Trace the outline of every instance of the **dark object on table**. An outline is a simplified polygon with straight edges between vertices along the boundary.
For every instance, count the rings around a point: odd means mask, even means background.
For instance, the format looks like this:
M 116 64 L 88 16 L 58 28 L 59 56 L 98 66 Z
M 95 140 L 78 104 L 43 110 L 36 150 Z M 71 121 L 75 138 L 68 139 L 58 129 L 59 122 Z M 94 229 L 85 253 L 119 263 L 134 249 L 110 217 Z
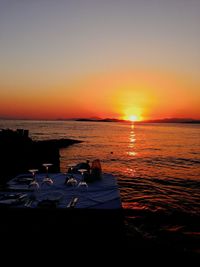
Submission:
M 97 180 L 102 178 L 102 169 L 101 164 L 99 159 L 95 159 L 92 163 L 91 170 L 91 175 L 94 180 Z
M 86 169 L 88 173 L 89 171 L 90 173 L 91 168 L 89 162 L 89 160 L 86 160 L 86 162 L 82 162 L 76 165 L 71 171 L 71 173 L 79 173 L 79 169 Z M 70 172 L 70 171 L 71 170 L 67 171 Z
M 101 179 L 102 177 L 102 169 L 101 164 L 99 159 L 95 159 L 92 163 L 91 167 L 90 172 L 85 172 L 83 176 L 84 176 L 84 181 L 88 183 L 90 183 Z

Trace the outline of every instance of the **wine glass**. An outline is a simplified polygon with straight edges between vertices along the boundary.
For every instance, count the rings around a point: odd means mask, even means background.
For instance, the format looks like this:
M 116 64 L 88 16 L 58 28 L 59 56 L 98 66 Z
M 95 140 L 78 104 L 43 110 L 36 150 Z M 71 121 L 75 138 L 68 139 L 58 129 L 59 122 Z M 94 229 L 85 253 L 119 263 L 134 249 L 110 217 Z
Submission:
M 68 164 L 69 170 L 68 168 L 68 172 L 70 169 L 70 173 L 72 173 L 73 167 L 77 166 L 75 165 L 77 164 Z
M 53 184 L 53 180 L 49 177 L 49 172 L 48 171 L 50 166 L 54 165 L 50 163 L 43 163 L 45 164 L 41 164 L 46 168 L 46 175 L 42 182 L 42 184 L 52 185 Z
M 75 177 L 74 177 L 72 173 L 73 167 L 77 166 L 75 165 L 77 164 L 70 164 L 68 165 L 70 172 L 69 174 L 69 171 L 66 175 L 66 179 L 65 184 L 75 186 L 77 185 L 77 181 Z
M 78 170 L 81 174 L 82 178 L 78 185 L 78 188 L 80 186 L 84 186 L 88 187 L 88 186 L 85 180 L 84 179 L 84 173 L 88 171 L 87 169 L 78 169 Z
M 33 179 L 30 183 L 28 187 L 31 188 L 35 189 L 33 190 L 38 190 L 39 188 L 39 183 L 37 181 L 35 175 L 36 177 L 36 171 L 37 173 L 38 169 L 31 169 L 28 171 L 32 173 L 32 175 Z

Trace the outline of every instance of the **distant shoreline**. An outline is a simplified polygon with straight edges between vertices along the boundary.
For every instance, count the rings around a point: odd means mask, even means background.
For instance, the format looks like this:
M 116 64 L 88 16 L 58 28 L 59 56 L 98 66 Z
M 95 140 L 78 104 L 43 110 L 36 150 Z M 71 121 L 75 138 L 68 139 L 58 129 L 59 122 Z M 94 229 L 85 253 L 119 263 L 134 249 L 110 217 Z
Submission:
M 36 119 L 18 118 L 0 118 L 0 120 L 8 120 L 6 121 L 14 120 L 19 121 L 17 120 L 30 121 L 69 121 L 88 122 L 115 122 L 120 123 L 118 122 L 125 123 L 131 123 L 131 121 L 127 120 L 118 119 L 112 118 L 107 118 L 103 119 L 99 118 L 100 119 L 86 118 L 80 118 L 64 119 L 60 118 L 56 119 Z M 166 118 L 162 119 L 150 120 L 136 121 L 132 122 L 138 124 L 149 123 L 179 123 L 200 124 L 200 120 L 196 119 L 184 118 Z
M 190 123 L 199 124 L 200 122 L 200 120 L 186 119 L 163 119 L 159 120 L 152 120 L 138 121 L 133 122 L 137 124 L 148 123 Z M 128 123 L 132 122 L 127 120 L 111 119 L 97 119 L 99 120 L 91 119 L 84 118 L 82 119 L 75 119 L 70 121 L 78 121 L 95 122 L 120 122 Z

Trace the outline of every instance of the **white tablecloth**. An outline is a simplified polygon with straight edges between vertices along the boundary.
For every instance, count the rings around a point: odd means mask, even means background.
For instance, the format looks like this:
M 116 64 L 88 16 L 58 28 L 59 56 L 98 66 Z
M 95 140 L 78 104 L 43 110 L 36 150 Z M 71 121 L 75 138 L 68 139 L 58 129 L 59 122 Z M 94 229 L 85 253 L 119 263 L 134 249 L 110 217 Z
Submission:
M 38 190 L 30 191 L 27 184 L 18 183 L 17 180 L 20 177 L 28 177 L 28 174 L 19 175 L 9 182 L 9 187 L 11 191 L 7 192 L 8 200 L 9 198 L 9 194 L 20 194 L 24 196 L 24 200 L 19 203 L 19 202 L 15 205 L 11 197 L 10 203 L 7 199 L 8 205 L 27 208 L 25 205 L 29 199 L 34 197 L 34 200 L 29 208 L 35 208 L 43 201 L 56 201 L 58 208 L 67 208 L 72 198 L 76 197 L 79 198 L 74 208 L 99 209 L 121 209 L 121 202 L 119 190 L 116 179 L 113 175 L 104 173 L 101 180 L 90 183 L 88 183 L 88 187 L 75 185 L 77 186 L 67 185 L 65 184 L 66 174 L 60 173 L 50 173 L 49 176 L 53 181 L 53 185 L 46 185 L 42 184 L 43 179 L 46 174 L 44 173 L 36 174 L 36 179 L 40 186 Z M 2 192 L 0 194 L 1 198 L 0 201 L 0 205 L 7 205 L 2 201 L 6 202 L 6 196 L 4 199 L 1 195 L 6 193 Z M 73 174 L 79 184 L 81 178 L 81 174 Z

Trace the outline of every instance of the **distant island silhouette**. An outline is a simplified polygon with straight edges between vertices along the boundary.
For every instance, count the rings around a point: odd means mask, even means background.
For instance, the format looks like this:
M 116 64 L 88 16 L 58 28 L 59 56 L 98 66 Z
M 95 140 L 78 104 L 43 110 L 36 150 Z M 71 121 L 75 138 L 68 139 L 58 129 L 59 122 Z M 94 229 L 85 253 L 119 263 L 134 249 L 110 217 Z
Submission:
M 98 117 L 80 118 L 66 118 L 48 119 L 50 118 L 35 119 L 31 118 L 31 119 L 26 118 L 4 117 L 0 117 L 0 120 L 28 120 L 32 121 L 36 120 L 49 121 L 77 121 L 96 122 L 117 122 L 130 123 L 130 120 L 126 120 L 113 118 L 102 118 Z M 200 119 L 186 118 L 164 118 L 160 119 L 153 119 L 149 120 L 135 121 L 134 123 L 140 124 L 143 123 L 192 123 L 196 124 L 200 123 Z
M 143 123 L 200 123 L 200 120 L 198 120 L 190 118 L 164 118 L 162 119 L 147 120 L 139 121 L 134 122 L 138 124 Z M 111 118 L 103 118 L 105 119 L 97 118 L 75 118 L 73 119 L 68 119 L 74 121 L 79 121 L 96 122 L 126 122 L 130 123 L 130 121 L 128 120 L 119 119 Z

